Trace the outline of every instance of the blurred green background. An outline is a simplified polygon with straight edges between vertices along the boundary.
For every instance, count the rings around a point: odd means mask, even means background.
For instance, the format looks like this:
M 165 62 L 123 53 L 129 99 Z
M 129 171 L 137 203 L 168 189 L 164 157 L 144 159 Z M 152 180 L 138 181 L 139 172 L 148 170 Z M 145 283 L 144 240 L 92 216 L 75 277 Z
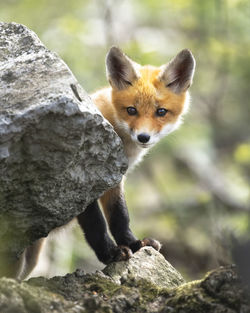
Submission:
M 144 0 L 93 0 L 0 0 L 0 20 L 8 22 L 13 21 L 24 24 L 33 30 L 50 50 L 55 51 L 63 58 L 84 88 L 90 93 L 107 84 L 105 76 L 105 55 L 112 44 L 118 45 L 133 59 L 141 64 L 160 65 L 167 62 L 182 48 L 190 48 L 197 60 L 197 66 L 193 86 L 191 87 L 192 105 L 183 125 L 178 131 L 162 140 L 145 158 L 143 162 L 128 176 L 126 184 L 126 196 L 131 217 L 132 228 L 138 237 L 151 236 L 163 242 L 162 253 L 188 279 L 199 278 L 207 271 L 219 265 L 230 262 L 229 247 L 229 239 L 232 235 L 238 237 L 248 236 L 249 226 L 248 211 L 250 207 L 250 71 L 250 0 Z M 86 244 L 78 227 L 72 227 L 50 238 L 42 256 L 42 260 L 33 275 L 43 275 L 52 276 L 65 273 L 80 267 L 88 271 L 104 268 Z

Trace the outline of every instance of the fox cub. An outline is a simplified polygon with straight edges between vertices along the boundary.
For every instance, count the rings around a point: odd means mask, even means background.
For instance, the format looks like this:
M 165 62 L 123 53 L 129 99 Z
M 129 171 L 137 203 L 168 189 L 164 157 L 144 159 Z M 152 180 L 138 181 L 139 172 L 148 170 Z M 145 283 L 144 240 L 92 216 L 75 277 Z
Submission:
M 115 130 L 122 140 L 129 163 L 129 168 L 131 168 L 142 159 L 143 155 L 162 138 L 175 130 L 180 126 L 183 116 L 187 111 L 189 104 L 188 89 L 192 83 L 195 67 L 195 62 L 194 58 L 189 50 L 183 50 L 167 64 L 160 67 L 142 66 L 134 62 L 117 47 L 112 47 L 106 58 L 107 79 L 112 87 L 101 89 L 92 95 L 92 99 L 103 115 L 113 126 Z M 97 200 L 90 204 L 77 218 L 88 242 L 95 252 L 99 260 L 106 264 L 115 261 L 126 260 L 135 252 L 144 246 L 151 246 L 157 250 L 160 250 L 160 243 L 156 240 L 148 238 L 139 241 L 132 232 L 129 226 L 129 216 L 125 201 L 122 182 L 118 186 L 106 192 L 99 200 L 101 205 L 111 233 L 116 243 L 110 237 L 107 231 L 106 222 Z M 22 274 L 18 277 L 23 278 L 29 274 L 35 266 L 43 239 L 40 239 L 24 252 L 22 261 L 23 267 Z
M 183 50 L 167 64 L 160 67 L 142 66 L 134 62 L 117 47 L 112 47 L 106 58 L 107 79 L 112 87 L 101 89 L 92 95 L 93 101 L 107 120 L 111 123 L 123 142 L 125 151 L 129 161 L 129 169 L 139 162 L 144 154 L 162 138 L 175 130 L 180 126 L 182 117 L 187 111 L 189 103 L 189 96 L 187 91 L 192 82 L 195 66 L 194 58 L 189 50 Z M 84 232 L 88 242 L 95 252 L 99 260 L 106 264 L 114 261 L 125 260 L 130 257 L 132 253 L 144 246 L 151 246 L 158 250 L 160 249 L 160 243 L 154 239 L 146 238 L 140 241 L 134 236 L 129 226 L 129 217 L 124 196 L 122 183 L 116 187 L 106 192 L 100 199 L 101 204 L 112 235 L 115 240 L 116 244 L 111 240 L 108 234 L 105 221 L 97 201 L 92 202 L 83 213 L 78 216 L 78 221 Z

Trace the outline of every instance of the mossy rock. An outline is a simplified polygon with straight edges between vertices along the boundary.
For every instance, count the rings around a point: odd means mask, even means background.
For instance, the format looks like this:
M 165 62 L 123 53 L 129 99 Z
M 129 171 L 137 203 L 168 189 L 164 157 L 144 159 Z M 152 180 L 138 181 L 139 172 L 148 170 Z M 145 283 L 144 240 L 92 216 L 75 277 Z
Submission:
M 202 280 L 185 283 L 181 283 L 176 287 L 163 287 L 152 282 L 147 273 L 143 279 L 136 270 L 129 275 L 118 282 L 111 277 L 99 271 L 94 274 L 85 274 L 81 269 L 75 272 L 62 277 L 55 277 L 48 279 L 41 277 L 37 278 L 33 278 L 26 282 L 19 282 L 15 280 L 4 278 L 0 279 L 0 313 L 46 313 L 51 312 L 55 313 L 68 312 L 100 313 L 123 312 L 152 313 L 156 312 L 165 313 L 250 313 L 250 305 L 247 292 L 243 288 L 233 267 L 222 267 L 207 274 Z M 126 263 L 129 268 L 134 258 L 122 265 L 117 263 L 110 266 L 103 271 L 108 273 L 109 267 L 116 268 L 119 264 L 124 270 Z M 147 261 L 142 259 L 144 253 L 139 252 L 136 256 L 141 258 L 141 265 Z M 158 252 L 155 254 L 159 257 L 158 261 L 166 262 Z

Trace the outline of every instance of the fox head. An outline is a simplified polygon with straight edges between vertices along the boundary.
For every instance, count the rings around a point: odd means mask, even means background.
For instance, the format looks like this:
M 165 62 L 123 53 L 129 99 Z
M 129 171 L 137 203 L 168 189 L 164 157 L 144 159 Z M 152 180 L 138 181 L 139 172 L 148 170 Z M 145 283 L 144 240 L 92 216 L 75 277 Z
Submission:
M 195 60 L 191 52 L 186 49 L 180 52 L 168 63 L 159 67 L 147 66 L 142 66 L 134 62 L 117 47 L 112 47 L 106 57 L 106 67 L 107 77 L 112 88 L 112 101 L 115 113 L 116 124 L 137 144 L 141 147 L 147 148 L 158 142 L 161 138 L 175 130 L 180 125 L 182 116 L 187 111 L 189 102 L 188 89 L 192 83 L 195 67 Z

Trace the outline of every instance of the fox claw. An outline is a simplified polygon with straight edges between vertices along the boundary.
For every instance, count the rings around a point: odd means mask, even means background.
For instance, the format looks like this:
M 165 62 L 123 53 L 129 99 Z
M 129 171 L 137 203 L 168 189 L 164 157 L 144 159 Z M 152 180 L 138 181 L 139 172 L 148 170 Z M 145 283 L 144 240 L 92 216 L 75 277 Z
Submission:
M 161 245 L 159 241 L 149 238 L 145 238 L 142 240 L 138 240 L 133 243 L 130 245 L 130 249 L 131 249 L 133 253 L 137 251 L 141 248 L 145 246 L 150 246 L 154 248 L 155 250 L 159 251 L 161 247 Z
M 101 261 L 106 264 L 109 264 L 113 262 L 126 261 L 132 257 L 132 254 L 139 250 L 143 247 L 148 246 L 152 246 L 155 250 L 159 251 L 161 247 L 161 245 L 159 241 L 149 238 L 145 238 L 142 240 L 137 240 L 134 242 L 128 247 L 129 246 L 120 245 L 116 247 L 113 251 L 112 256 L 105 262 Z
M 145 238 L 141 241 L 142 243 L 143 248 L 145 246 L 149 246 L 153 247 L 156 251 L 159 251 L 161 249 L 161 245 L 160 242 L 154 239 L 149 238 Z
M 125 261 L 132 257 L 132 252 L 129 247 L 121 245 L 116 248 L 118 248 L 116 252 L 116 255 L 114 256 L 112 261 L 116 262 L 119 261 Z

